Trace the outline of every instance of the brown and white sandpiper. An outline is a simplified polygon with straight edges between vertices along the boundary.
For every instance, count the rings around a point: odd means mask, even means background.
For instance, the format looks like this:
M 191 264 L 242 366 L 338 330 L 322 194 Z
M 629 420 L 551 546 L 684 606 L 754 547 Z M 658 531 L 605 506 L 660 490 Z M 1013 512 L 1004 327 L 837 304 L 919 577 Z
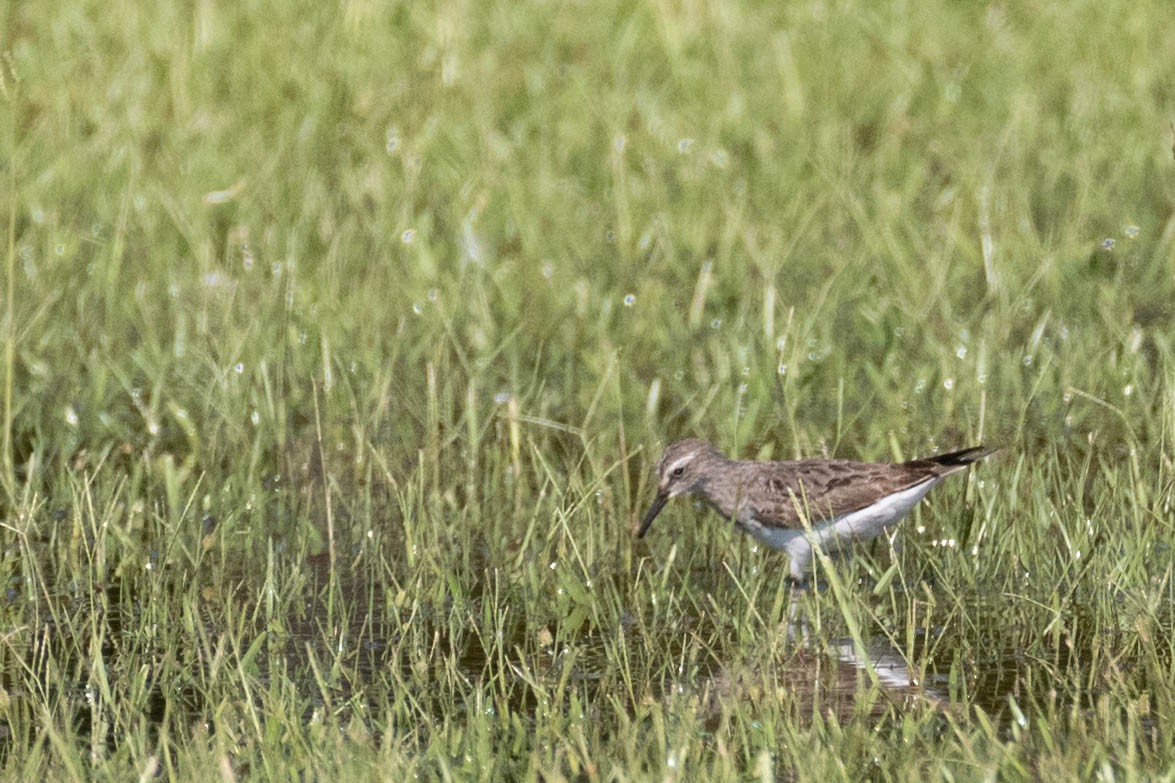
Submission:
M 791 578 L 803 583 L 816 546 L 827 552 L 836 551 L 849 542 L 872 539 L 899 521 L 940 481 L 995 451 L 983 446 L 901 463 L 868 463 L 846 460 L 750 461 L 728 459 L 708 442 L 691 438 L 668 445 L 657 467 L 659 480 L 657 495 L 639 527 L 638 537 L 643 537 L 667 501 L 681 494 L 699 495 L 724 517 L 769 547 L 789 553 Z

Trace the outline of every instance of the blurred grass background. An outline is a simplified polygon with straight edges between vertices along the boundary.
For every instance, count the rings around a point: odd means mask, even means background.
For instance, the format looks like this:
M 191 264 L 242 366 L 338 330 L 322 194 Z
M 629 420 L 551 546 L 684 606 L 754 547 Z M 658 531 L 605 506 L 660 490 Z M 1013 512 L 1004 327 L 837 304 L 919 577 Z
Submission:
M 1171 772 L 1171 740 L 1146 733 L 1172 717 L 1170 582 L 1175 264 L 1172 8 L 1163 3 L 490 3 L 159 3 L 10 4 L 0 11 L 5 250 L 3 521 L 5 774 L 123 778 L 158 764 L 178 779 L 341 769 L 383 776 L 585 779 L 908 776 L 928 772 L 966 777 Z M 922 710 L 845 718 L 747 695 L 725 701 L 710 724 L 697 715 L 709 679 L 681 674 L 688 659 L 718 664 L 775 659 L 782 562 L 682 503 L 645 544 L 630 540 L 660 447 L 680 436 L 703 436 L 744 457 L 907 458 L 983 440 L 1004 450 L 908 526 L 898 590 L 867 610 L 901 629 L 952 627 L 949 644 L 906 652 L 950 673 L 956 711 L 946 720 Z M 1011 692 L 1045 694 L 1010 729 L 971 700 L 963 673 L 998 647 L 1043 664 L 1019 669 Z M 363 639 L 384 657 L 359 668 Z M 927 604 L 941 623 L 913 620 Z

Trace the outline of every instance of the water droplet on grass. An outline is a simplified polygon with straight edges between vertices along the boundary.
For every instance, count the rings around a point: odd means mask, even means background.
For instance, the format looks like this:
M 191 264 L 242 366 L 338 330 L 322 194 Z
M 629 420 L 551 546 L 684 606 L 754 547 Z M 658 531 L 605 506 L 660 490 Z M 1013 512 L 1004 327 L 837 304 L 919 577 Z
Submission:
M 234 372 L 239 375 L 244 373 L 244 365 L 242 362 L 238 362 L 234 367 Z
M 635 302 L 635 296 L 630 293 L 625 296 L 623 300 L 625 307 L 632 307 Z
M 1127 238 L 1132 240 L 1137 238 L 1140 234 L 1140 230 L 1138 226 L 1134 225 L 1130 225 L 1125 228 L 1124 232 Z
M 1113 251 L 1116 244 L 1114 238 L 1105 238 L 1101 244 L 1102 248 L 1107 251 Z
M 415 239 L 416 235 L 416 231 L 413 229 L 407 229 L 403 231 L 401 236 L 401 240 L 403 244 L 411 244 Z
M 716 318 L 711 321 L 711 328 L 715 330 L 719 329 L 722 325 L 722 321 L 720 318 Z
M 788 367 L 787 364 L 779 364 L 777 370 L 778 374 L 782 376 L 786 375 Z

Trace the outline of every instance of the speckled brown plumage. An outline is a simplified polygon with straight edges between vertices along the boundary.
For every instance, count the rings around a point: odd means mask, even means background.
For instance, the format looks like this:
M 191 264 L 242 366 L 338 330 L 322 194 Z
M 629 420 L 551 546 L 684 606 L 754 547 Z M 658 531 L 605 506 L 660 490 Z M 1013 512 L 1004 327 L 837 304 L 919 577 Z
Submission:
M 792 557 L 793 574 L 808 563 L 813 545 L 838 546 L 841 540 L 871 538 L 899 519 L 937 482 L 992 452 L 983 445 L 943 455 L 894 464 L 857 462 L 848 460 L 754 461 L 730 460 L 705 441 L 690 439 L 670 444 L 658 464 L 658 493 L 637 534 L 643 536 L 667 501 L 680 494 L 699 494 L 723 516 L 772 547 L 786 549 Z

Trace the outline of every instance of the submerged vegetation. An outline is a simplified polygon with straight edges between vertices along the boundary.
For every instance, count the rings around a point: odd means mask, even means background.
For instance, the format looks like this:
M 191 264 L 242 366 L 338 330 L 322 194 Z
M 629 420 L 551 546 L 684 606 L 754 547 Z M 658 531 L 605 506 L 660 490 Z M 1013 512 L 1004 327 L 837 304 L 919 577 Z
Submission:
M 1175 774 L 1175 637 L 1172 492 L 1175 433 L 1175 164 L 1172 143 L 1175 8 L 1162 4 L 648 3 L 186 3 L 12 3 L 0 10 L 3 450 L 0 467 L 0 776 L 7 780 L 482 779 L 582 780 L 1137 779 Z M 636 541 L 633 528 L 654 494 L 652 464 L 667 441 L 696 435 L 744 458 L 910 458 L 985 441 L 1001 452 L 935 491 L 889 541 L 819 565 L 824 588 L 799 599 L 808 643 L 788 642 L 787 561 L 684 502 L 663 512 L 654 535 Z

